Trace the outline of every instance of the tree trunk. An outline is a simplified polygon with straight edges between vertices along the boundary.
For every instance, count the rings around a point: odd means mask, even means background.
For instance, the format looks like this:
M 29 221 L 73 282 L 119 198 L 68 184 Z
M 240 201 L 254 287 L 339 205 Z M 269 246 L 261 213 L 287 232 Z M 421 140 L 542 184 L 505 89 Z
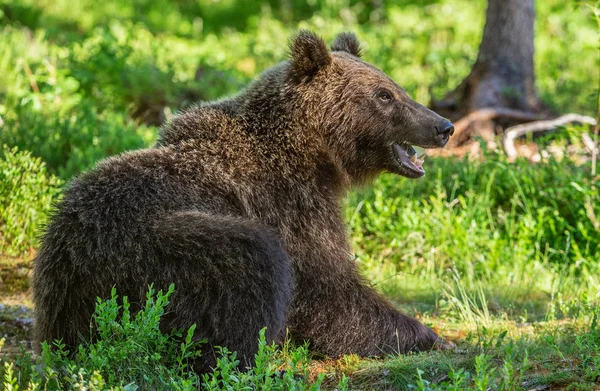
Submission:
M 544 108 L 536 93 L 533 61 L 534 47 L 534 23 L 535 17 L 534 0 L 488 0 L 486 15 L 486 22 L 478 57 L 468 77 L 453 91 L 446 96 L 442 101 L 433 103 L 434 108 L 451 117 L 457 118 L 483 108 L 508 108 L 528 112 L 542 112 Z

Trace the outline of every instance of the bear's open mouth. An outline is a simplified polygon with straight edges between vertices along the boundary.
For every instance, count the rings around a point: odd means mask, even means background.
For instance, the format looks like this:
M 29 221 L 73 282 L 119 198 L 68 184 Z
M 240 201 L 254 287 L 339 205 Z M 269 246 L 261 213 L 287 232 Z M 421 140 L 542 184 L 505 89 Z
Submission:
M 413 146 L 407 143 L 393 143 L 392 147 L 394 154 L 402 172 L 405 176 L 418 178 L 422 176 L 426 173 L 422 166 L 424 162 L 425 153 L 423 152 L 419 157 L 417 152 Z

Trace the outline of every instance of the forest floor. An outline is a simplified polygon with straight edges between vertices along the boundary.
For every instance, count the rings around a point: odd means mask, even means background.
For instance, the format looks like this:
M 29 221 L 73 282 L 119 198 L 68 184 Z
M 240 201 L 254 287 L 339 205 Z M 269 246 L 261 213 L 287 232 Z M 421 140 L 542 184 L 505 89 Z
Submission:
M 350 390 L 459 390 L 463 389 L 484 390 L 505 389 L 542 390 L 600 390 L 600 363 L 597 322 L 597 310 L 591 312 L 580 309 L 572 316 L 562 316 L 558 319 L 548 319 L 548 309 L 554 299 L 547 293 L 532 291 L 521 294 L 502 292 L 497 296 L 478 297 L 462 292 L 456 296 L 461 302 L 454 312 L 449 311 L 439 292 L 435 292 L 430 281 L 421 281 L 413 276 L 396 276 L 379 283 L 399 293 L 402 286 L 409 287 L 403 294 L 393 295 L 392 299 L 401 309 L 433 327 L 437 333 L 456 345 L 454 349 L 378 359 L 361 359 L 352 355 L 338 359 L 318 358 L 308 362 L 308 382 L 314 382 L 319 375 L 324 376 L 323 389 L 335 389 L 342 376 L 348 377 Z M 2 259 L 0 271 L 2 282 L 0 293 L 0 337 L 5 339 L 2 352 L 4 361 L 32 354 L 32 327 L 34 323 L 30 287 L 31 261 L 27 259 Z M 481 307 L 480 299 L 485 300 L 487 307 Z M 516 301 L 508 302 L 511 298 L 517 297 Z

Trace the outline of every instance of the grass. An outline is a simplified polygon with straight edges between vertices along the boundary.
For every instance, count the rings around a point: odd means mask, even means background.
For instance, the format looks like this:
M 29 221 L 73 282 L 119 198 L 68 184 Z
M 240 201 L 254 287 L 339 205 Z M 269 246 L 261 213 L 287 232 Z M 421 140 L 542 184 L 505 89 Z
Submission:
M 464 79 L 476 57 L 484 21 L 485 0 L 383 0 L 380 7 L 359 0 L 217 1 L 134 1 L 0 0 L 0 141 L 3 145 L 0 162 L 0 332 L 6 336 L 2 372 L 4 389 L 70 389 L 212 389 L 492 390 L 547 389 L 594 390 L 600 388 L 600 335 L 597 309 L 600 303 L 600 177 L 592 175 L 589 159 L 581 152 L 581 127 L 567 127 L 535 142 L 543 149 L 564 151 L 565 157 L 551 156 L 536 164 L 521 160 L 511 163 L 501 154 L 491 152 L 480 159 L 427 159 L 427 178 L 415 181 L 384 174 L 373 185 L 350 194 L 345 211 L 358 264 L 375 286 L 408 313 L 421 319 L 457 345 L 455 350 L 367 360 L 350 355 L 337 360 L 312 360 L 304 347 L 262 345 L 257 366 L 251 372 L 237 372 L 234 355 L 225 351 L 216 371 L 200 379 L 183 364 L 197 349 L 183 329 L 178 335 L 162 335 L 155 326 L 170 293 L 150 294 L 145 313 L 125 317 L 126 303 L 116 296 L 99 306 L 99 316 L 107 325 L 105 338 L 68 357 L 55 347 L 37 359 L 19 348 L 28 338 L 30 261 L 38 244 L 36 235 L 65 182 L 107 156 L 153 144 L 160 123 L 194 101 L 213 99 L 236 92 L 258 73 L 285 58 L 288 38 L 297 28 L 311 28 L 330 41 L 338 31 L 354 30 L 363 44 L 365 59 L 381 67 L 422 104 L 441 96 Z M 593 15 L 597 5 L 550 0 L 537 3 L 535 66 L 538 90 L 546 105 L 556 111 L 594 115 L 598 90 L 598 30 Z

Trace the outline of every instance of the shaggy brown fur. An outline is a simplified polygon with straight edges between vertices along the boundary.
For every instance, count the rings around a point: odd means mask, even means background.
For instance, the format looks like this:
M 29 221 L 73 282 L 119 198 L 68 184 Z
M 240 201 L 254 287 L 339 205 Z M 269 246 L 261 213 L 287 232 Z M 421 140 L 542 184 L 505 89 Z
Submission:
M 330 52 L 321 39 L 308 32 L 300 32 L 291 45 L 291 59 L 270 69 L 242 93 L 230 99 L 198 105 L 177 116 L 163 128 L 156 147 L 127 153 L 100 162 L 96 168 L 71 182 L 49 225 L 36 260 L 33 286 L 37 315 L 36 331 L 38 341 L 61 339 L 70 348 L 89 337 L 89 325 L 97 297 L 107 298 L 113 286 L 139 308 L 149 284 L 164 289 L 173 282 L 177 288 L 163 325 L 167 329 L 188 327 L 195 322 L 198 337 L 234 350 L 249 364 L 256 352 L 258 331 L 266 326 L 268 340 L 280 340 L 287 330 L 296 341 L 309 341 L 312 350 L 331 356 L 353 353 L 369 356 L 429 349 L 440 341 L 433 331 L 401 313 L 364 281 L 354 264 L 340 207 L 341 198 L 352 185 L 361 184 L 386 170 L 414 178 L 424 174 L 401 158 L 406 143 L 429 147 L 443 147 L 452 131 L 451 123 L 409 99 L 403 90 L 379 70 L 361 60 L 358 42 L 353 34 L 340 34 Z M 209 347 L 196 366 L 201 372 L 215 363 Z

